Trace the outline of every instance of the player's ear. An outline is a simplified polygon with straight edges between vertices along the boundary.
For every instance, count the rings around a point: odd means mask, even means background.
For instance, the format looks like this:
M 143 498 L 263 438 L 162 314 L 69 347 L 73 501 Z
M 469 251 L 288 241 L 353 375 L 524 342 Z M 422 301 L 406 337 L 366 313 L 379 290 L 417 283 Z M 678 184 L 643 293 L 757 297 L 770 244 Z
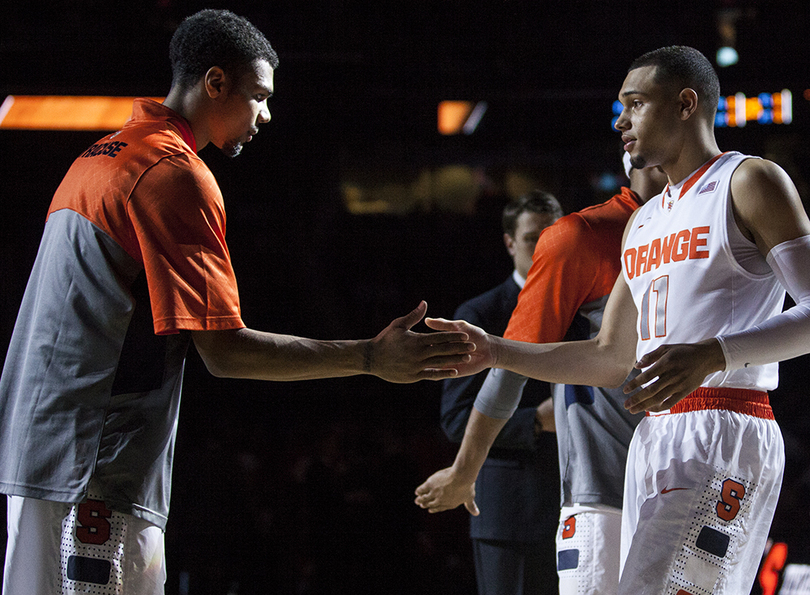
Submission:
M 226 84 L 226 75 L 222 68 L 214 66 L 207 71 L 204 76 L 204 86 L 207 94 L 210 98 L 215 99 L 223 95 Z
M 692 116 L 693 114 L 697 112 L 699 102 L 699 98 L 697 92 L 690 88 L 684 88 L 679 95 L 679 112 L 682 120 L 686 120 Z

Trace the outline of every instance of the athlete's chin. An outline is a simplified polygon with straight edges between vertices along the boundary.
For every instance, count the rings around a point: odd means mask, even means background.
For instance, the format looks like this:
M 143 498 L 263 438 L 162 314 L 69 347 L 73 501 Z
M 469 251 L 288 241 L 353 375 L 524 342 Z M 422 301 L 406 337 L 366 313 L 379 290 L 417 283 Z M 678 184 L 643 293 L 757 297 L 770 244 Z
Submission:
M 224 144 L 220 149 L 223 154 L 231 158 L 234 158 L 240 154 L 243 148 L 243 143 L 236 141 L 232 141 Z
M 636 156 L 631 156 L 630 160 L 631 166 L 635 169 L 644 169 L 647 165 L 647 160 L 643 156 L 639 155 L 634 155 Z

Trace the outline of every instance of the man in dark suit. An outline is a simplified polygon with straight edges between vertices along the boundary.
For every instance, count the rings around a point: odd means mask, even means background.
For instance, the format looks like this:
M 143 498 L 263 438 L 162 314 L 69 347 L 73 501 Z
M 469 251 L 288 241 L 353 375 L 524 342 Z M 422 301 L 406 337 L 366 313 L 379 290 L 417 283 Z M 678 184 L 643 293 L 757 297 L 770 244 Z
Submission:
M 559 476 L 554 431 L 553 408 L 548 384 L 530 380 L 525 389 L 519 407 L 498 437 L 476 482 L 477 499 L 483 514 L 471 517 L 470 528 L 479 595 L 514 595 L 556 591 L 555 533 L 557 527 L 559 502 Z M 505 245 L 516 266 L 513 274 L 498 286 L 462 304 L 455 312 L 455 318 L 466 320 L 493 334 L 503 335 L 532 262 L 532 255 L 541 231 L 562 216 L 562 210 L 556 199 L 546 192 L 534 191 L 506 205 L 502 217 Z M 451 441 L 460 443 L 476 396 L 487 374 L 444 380 L 441 410 L 441 427 Z

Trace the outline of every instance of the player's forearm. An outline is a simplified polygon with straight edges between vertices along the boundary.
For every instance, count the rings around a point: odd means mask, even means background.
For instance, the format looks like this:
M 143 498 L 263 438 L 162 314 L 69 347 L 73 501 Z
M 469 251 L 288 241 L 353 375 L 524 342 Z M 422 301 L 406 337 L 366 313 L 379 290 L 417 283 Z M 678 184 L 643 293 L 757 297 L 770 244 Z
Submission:
M 490 417 L 473 408 L 470 415 L 462 442 L 452 467 L 453 472 L 459 481 L 465 483 L 473 483 L 485 461 L 491 447 L 507 420 Z
M 607 387 L 617 387 L 621 385 L 631 370 L 634 362 L 634 351 L 632 347 L 618 343 L 612 343 L 602 338 L 598 337 L 591 340 L 555 343 L 537 344 L 513 341 L 502 339 L 498 341 L 496 367 L 504 369 L 527 377 L 554 383 Z
M 807 271 L 807 263 L 810 258 L 810 234 L 779 244 L 772 249 L 766 259 L 780 282 L 789 292 L 796 303 L 793 307 L 748 330 L 718 337 L 725 357 L 725 369 L 730 370 L 753 365 L 760 365 L 793 358 L 810 352 L 810 275 Z
M 798 304 L 760 324 L 740 332 L 716 337 L 721 346 L 724 360 L 723 365 L 719 369 L 732 370 L 750 366 L 757 366 L 790 359 L 810 353 L 810 302 L 802 304 Z
M 210 372 L 215 376 L 224 377 L 279 381 L 289 381 L 351 376 L 369 371 L 372 351 L 371 341 L 324 341 L 257 331 L 249 329 L 231 331 L 194 333 L 194 339 L 202 358 Z

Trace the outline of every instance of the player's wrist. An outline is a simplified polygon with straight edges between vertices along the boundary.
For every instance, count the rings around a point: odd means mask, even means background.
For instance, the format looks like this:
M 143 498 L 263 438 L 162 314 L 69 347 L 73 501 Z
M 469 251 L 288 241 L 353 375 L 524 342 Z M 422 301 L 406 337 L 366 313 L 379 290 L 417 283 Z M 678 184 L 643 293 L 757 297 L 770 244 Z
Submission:
M 487 339 L 489 343 L 489 348 L 492 360 L 491 368 L 501 368 L 508 369 L 507 365 L 507 359 L 508 351 L 505 347 L 503 338 L 492 335 L 487 333 Z
M 725 370 L 727 366 L 726 353 L 721 339 L 717 337 L 700 342 L 704 347 L 704 365 L 710 369 L 708 373 L 712 373 Z
M 450 482 L 456 486 L 470 485 L 475 483 L 480 467 L 473 464 L 462 457 L 457 456 L 452 466 L 448 469 Z
M 361 369 L 364 374 L 373 374 L 375 351 L 373 340 L 370 339 L 360 342 L 361 358 Z

